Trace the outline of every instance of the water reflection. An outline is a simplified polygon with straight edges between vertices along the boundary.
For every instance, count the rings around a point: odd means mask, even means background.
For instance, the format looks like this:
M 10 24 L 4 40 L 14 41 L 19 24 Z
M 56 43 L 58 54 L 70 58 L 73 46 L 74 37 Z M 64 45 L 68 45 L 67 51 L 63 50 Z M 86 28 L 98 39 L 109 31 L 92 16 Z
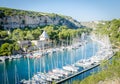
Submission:
M 93 49 L 95 53 L 97 50 L 97 46 L 96 46 L 97 44 L 96 43 L 92 43 L 92 41 L 90 41 L 85 45 L 87 46 L 82 46 L 79 48 L 75 50 L 66 50 L 55 53 L 54 53 L 51 55 L 47 55 L 43 57 L 36 59 L 32 59 L 28 58 L 30 59 L 25 58 L 17 59 L 10 61 L 8 60 L 4 63 L 6 64 L 0 63 L 0 78 L 1 84 L 5 84 L 4 81 L 4 80 L 8 80 L 9 84 L 14 84 L 15 82 L 15 77 L 17 74 L 17 80 L 19 81 L 23 79 L 27 79 L 27 80 L 32 77 L 32 76 L 38 72 L 43 72 L 47 73 L 47 72 L 52 70 L 53 69 L 58 68 L 62 68 L 62 66 L 63 66 L 75 63 L 77 61 L 84 58 L 88 59 L 89 58 L 93 55 Z M 91 71 L 84 73 L 74 79 L 82 79 L 91 73 L 89 72 Z M 16 72 L 15 69 L 15 65 L 16 67 Z M 4 69 L 4 65 L 6 66 Z M 75 78 L 71 79 L 71 82 L 73 79 Z M 93 48 L 94 46 L 94 50 Z M 28 66 L 29 65 L 31 66 Z

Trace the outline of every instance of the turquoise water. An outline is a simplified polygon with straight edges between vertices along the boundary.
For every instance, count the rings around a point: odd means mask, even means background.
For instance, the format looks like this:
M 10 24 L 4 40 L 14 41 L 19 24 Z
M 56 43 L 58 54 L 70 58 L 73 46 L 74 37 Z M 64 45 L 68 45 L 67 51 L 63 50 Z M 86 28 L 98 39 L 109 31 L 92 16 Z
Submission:
M 67 50 L 55 53 L 51 55 L 47 55 L 42 57 L 38 59 L 33 59 L 23 58 L 10 61 L 8 60 L 4 63 L 0 63 L 0 80 L 1 84 L 7 84 L 5 83 L 11 84 L 15 84 L 15 79 L 18 82 L 23 79 L 27 79 L 29 78 L 29 74 L 28 74 L 30 71 L 30 78 L 35 74 L 38 72 L 47 72 L 55 68 L 62 68 L 62 66 L 75 63 L 77 61 L 83 58 L 88 58 L 92 56 L 94 51 L 94 54 L 97 50 L 97 44 L 92 42 L 93 41 L 89 41 L 86 45 L 87 46 L 82 46 L 78 49 L 74 50 Z M 73 79 L 78 79 L 80 78 L 81 80 L 81 77 L 78 76 L 78 77 L 72 79 L 73 82 Z M 30 65 L 28 68 L 28 64 L 29 63 Z M 86 74 L 83 78 L 86 76 L 87 76 Z M 29 68 L 29 70 L 27 69 Z M 87 72 L 86 73 L 87 75 Z

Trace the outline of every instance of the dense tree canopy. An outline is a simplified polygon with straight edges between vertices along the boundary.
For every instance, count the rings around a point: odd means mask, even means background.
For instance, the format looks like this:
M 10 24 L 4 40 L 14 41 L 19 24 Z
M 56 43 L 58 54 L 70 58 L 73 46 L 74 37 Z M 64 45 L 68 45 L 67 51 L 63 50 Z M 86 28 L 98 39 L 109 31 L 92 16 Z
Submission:
M 7 31 L 0 31 L 0 38 L 4 38 L 8 36 L 8 35 Z
M 0 47 L 0 56 L 6 56 L 14 54 L 14 51 L 18 51 L 20 48 L 18 44 L 16 43 L 11 44 L 9 43 L 5 43 L 1 45 L 3 46 Z
M 59 43 L 61 41 L 66 41 L 67 39 L 70 40 L 70 38 L 75 38 L 73 37 L 79 36 L 84 32 L 90 33 L 89 32 L 92 30 L 88 28 L 83 28 L 73 29 L 69 28 L 66 26 L 60 26 L 50 25 L 48 26 L 33 28 L 31 28 L 27 27 L 23 29 L 17 28 L 10 31 L 9 32 L 4 30 L 0 30 L 0 38 L 3 40 L 5 40 L 4 44 L 1 45 L 0 55 L 10 55 L 14 53 L 14 51 L 16 51 L 20 49 L 20 47 L 17 43 L 17 41 L 30 40 L 39 40 L 39 36 L 41 35 L 44 30 L 46 31 L 50 38 L 51 41 L 52 39 L 52 42 Z

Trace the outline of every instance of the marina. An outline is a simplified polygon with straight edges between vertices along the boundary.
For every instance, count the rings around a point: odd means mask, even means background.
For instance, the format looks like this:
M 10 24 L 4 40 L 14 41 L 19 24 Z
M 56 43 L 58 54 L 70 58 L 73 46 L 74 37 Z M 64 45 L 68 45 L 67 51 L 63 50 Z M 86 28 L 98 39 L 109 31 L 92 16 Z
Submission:
M 9 80 L 9 75 L 10 77 L 9 73 L 3 71 L 6 70 L 7 66 L 6 63 L 11 61 L 3 62 L 1 63 L 4 63 L 4 68 L 5 66 L 4 70 L 2 70 L 0 68 L 0 73 L 1 71 L 8 75 L 7 76 L 8 82 L 13 83 L 14 83 L 15 80 L 17 80 L 17 83 L 21 83 L 26 84 L 32 83 L 40 84 L 38 83 L 46 84 L 50 84 L 53 82 L 59 84 L 68 80 L 80 74 L 85 73 L 85 72 L 90 70 L 96 67 L 100 64 L 102 60 L 108 60 L 113 56 L 113 52 L 111 48 L 110 47 L 111 45 L 104 46 L 102 41 L 102 44 L 95 41 L 91 41 L 94 39 L 92 37 L 91 39 L 87 39 L 88 43 L 86 45 L 86 41 L 83 42 L 81 46 L 78 46 L 82 43 L 76 43 L 78 44 L 73 47 L 74 46 L 70 46 L 59 48 L 55 48 L 48 51 L 46 52 L 49 54 L 44 54 L 44 57 L 41 53 L 37 52 L 33 54 L 38 57 L 32 57 L 32 54 L 27 54 L 24 58 L 19 55 L 13 56 L 12 59 L 19 59 L 17 60 L 12 60 L 17 63 L 13 64 L 15 65 L 11 65 L 15 68 L 15 73 L 13 73 L 18 75 L 16 76 L 10 78 L 10 79 L 12 78 L 12 80 Z M 26 66 L 24 71 L 20 73 L 19 71 L 16 71 L 16 69 L 19 70 L 20 68 L 21 67 L 16 67 L 20 64 L 21 66 L 21 64 Z M 5 74 L 1 75 L 1 76 L 3 79 L 0 80 L 4 83 L 4 78 L 6 79 L 6 77 L 2 77 Z M 100 47 L 97 47 L 98 46 Z M 18 63 L 19 61 L 19 64 Z
M 48 73 L 45 74 L 48 75 L 52 75 L 52 77 L 50 76 L 48 77 L 51 77 L 51 80 L 55 80 L 57 84 L 61 83 L 71 78 L 73 78 L 73 77 L 85 72 L 98 66 L 99 66 L 102 60 L 108 60 L 113 56 L 113 52 L 110 48 L 110 46 L 101 46 L 101 49 L 98 51 L 97 52 L 95 55 L 96 56 L 93 56 L 88 59 L 84 59 L 77 62 L 77 66 L 76 67 L 76 63 L 75 63 L 71 65 L 64 66 L 62 67 L 63 71 L 63 73 L 62 72 L 61 74 L 59 69 L 55 70 L 57 71 L 50 74 Z M 67 76 L 63 76 L 66 74 L 62 74 L 65 73 L 66 71 L 72 74 L 68 74 Z M 32 82 L 33 81 L 41 82 L 38 80 L 30 80 L 32 81 L 28 81 L 28 83 Z M 79 67 L 82 67 L 83 69 L 84 70 L 79 70 Z M 50 82 L 48 81 L 46 82 L 44 83 L 46 83 Z M 41 77 L 38 77 L 39 80 Z
M 83 73 L 96 67 L 100 65 L 98 64 L 96 64 L 92 66 L 79 72 L 72 75 L 66 78 L 56 82 L 56 84 L 59 84 L 70 79 Z
M 106 0 L 100 1 L 81 1 L 83 0 L 75 1 L 64 1 L 66 0 L 60 1 L 34 1 L 25 0 L 23 1 L 15 1 L 3 0 L 0 4 L 1 4 L 0 11 L 0 84 L 105 84 L 111 84 L 109 83 L 120 84 L 120 61 L 119 63 L 120 57 L 120 24 L 119 13 L 115 10 L 119 10 L 119 1 L 104 1 Z

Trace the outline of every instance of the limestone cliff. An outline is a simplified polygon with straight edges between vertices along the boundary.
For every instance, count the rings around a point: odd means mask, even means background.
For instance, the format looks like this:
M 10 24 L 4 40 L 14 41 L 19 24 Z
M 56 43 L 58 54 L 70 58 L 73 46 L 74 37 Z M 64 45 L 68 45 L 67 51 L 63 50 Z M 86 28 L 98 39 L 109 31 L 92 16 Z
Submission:
M 65 25 L 70 28 L 77 28 L 81 27 L 81 26 L 80 22 L 77 21 L 70 17 L 56 14 L 52 13 L 45 13 L 39 12 L 29 11 L 21 10 L 6 8 L 0 7 L 0 26 L 1 26 L 6 29 L 13 28 L 23 28 L 27 26 L 28 27 L 34 27 L 32 28 L 39 26 L 54 25 Z

